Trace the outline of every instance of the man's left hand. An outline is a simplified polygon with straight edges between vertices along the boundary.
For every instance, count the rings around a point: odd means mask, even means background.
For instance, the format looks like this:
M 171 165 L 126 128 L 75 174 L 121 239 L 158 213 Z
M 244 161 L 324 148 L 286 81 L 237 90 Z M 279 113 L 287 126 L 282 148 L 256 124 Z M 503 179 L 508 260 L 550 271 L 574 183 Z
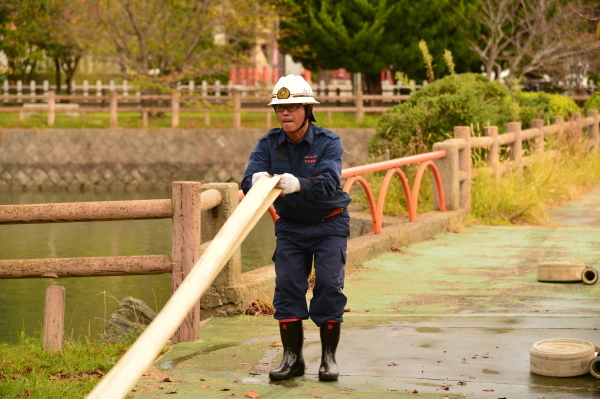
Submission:
M 300 183 L 298 179 L 293 175 L 288 173 L 284 173 L 275 187 L 282 189 L 282 194 L 286 195 L 287 194 L 295 193 L 300 191 Z

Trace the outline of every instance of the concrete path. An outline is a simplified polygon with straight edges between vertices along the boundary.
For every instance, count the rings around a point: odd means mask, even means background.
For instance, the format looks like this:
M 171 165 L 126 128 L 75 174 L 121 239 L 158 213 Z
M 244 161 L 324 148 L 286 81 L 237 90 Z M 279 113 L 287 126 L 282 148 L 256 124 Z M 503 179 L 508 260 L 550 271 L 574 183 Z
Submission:
M 306 322 L 305 356 L 307 363 L 306 375 L 281 383 L 269 383 L 268 371 L 276 366 L 281 356 L 277 324 L 270 316 L 210 319 L 201 329 L 201 341 L 175 345 L 157 361 L 132 394 L 136 398 L 174 397 L 194 398 L 254 397 L 252 391 L 264 398 L 400 398 L 411 397 L 434 398 L 600 398 L 600 382 L 590 375 L 568 378 L 548 378 L 529 373 L 529 350 L 536 341 L 549 338 L 579 338 L 600 346 L 600 286 L 580 283 L 539 283 L 536 278 L 537 262 L 564 261 L 583 263 L 599 269 L 600 239 L 600 222 L 595 211 L 600 205 L 600 190 L 554 213 L 557 227 L 464 227 L 459 232 L 441 234 L 430 240 L 389 252 L 365 263 L 363 267 L 348 273 L 345 291 L 349 301 L 337 357 L 341 373 L 339 382 L 319 383 L 317 376 L 320 353 L 318 330 L 311 322 Z

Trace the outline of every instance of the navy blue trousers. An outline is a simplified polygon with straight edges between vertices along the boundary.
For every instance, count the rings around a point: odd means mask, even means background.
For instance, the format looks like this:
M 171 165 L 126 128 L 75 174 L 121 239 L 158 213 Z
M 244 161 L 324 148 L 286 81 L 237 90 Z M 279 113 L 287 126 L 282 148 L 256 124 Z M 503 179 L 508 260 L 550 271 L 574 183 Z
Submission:
M 321 221 L 305 223 L 282 218 L 277 220 L 275 231 L 276 237 L 276 249 L 273 259 L 275 263 L 276 283 L 274 298 L 275 319 L 310 319 L 319 327 L 329 320 L 343 321 L 343 315 L 347 300 L 343 290 L 344 285 L 347 242 L 350 228 L 348 210 Z M 306 298 L 309 276 L 314 262 L 315 282 L 309 308 Z

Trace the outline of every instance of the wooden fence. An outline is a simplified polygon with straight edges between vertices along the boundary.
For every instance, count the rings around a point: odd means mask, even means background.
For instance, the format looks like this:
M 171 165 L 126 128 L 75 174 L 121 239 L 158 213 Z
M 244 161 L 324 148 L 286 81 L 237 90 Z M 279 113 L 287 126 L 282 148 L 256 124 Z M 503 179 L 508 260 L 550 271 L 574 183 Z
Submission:
M 243 97 L 241 92 L 234 90 L 230 96 L 203 96 L 181 95 L 179 91 L 174 91 L 169 95 L 141 95 L 131 96 L 119 95 L 114 91 L 107 95 L 100 96 L 96 98 L 101 103 L 88 106 L 81 103 L 88 98 L 81 95 L 56 95 L 52 90 L 45 94 L 33 95 L 3 95 L 0 99 L 12 102 L 7 105 L 0 107 L 0 112 L 18 112 L 20 121 L 24 121 L 26 113 L 37 112 L 47 113 L 47 126 L 54 126 L 57 112 L 75 113 L 84 118 L 87 113 L 109 113 L 109 124 L 112 129 L 118 127 L 118 114 L 125 112 L 139 112 L 142 119 L 142 126 L 147 128 L 149 112 L 170 112 L 171 118 L 171 127 L 178 127 L 181 113 L 186 112 L 203 113 L 205 126 L 210 128 L 210 117 L 211 109 L 202 105 L 194 106 L 203 102 L 210 102 L 221 101 L 229 104 L 233 117 L 233 128 L 238 129 L 242 128 L 241 117 L 243 112 L 265 114 L 265 126 L 271 129 L 273 109 L 266 105 L 270 94 L 264 93 L 258 107 L 256 100 Z M 331 122 L 331 112 L 343 112 L 354 113 L 356 121 L 361 121 L 365 113 L 383 113 L 393 104 L 409 99 L 409 94 L 393 95 L 365 95 L 359 92 L 354 95 L 345 95 L 327 96 L 318 100 L 323 103 L 316 108 L 316 112 L 326 112 L 328 121 Z M 389 106 L 373 106 L 365 105 L 372 101 L 381 102 L 388 102 Z M 150 105 L 143 105 L 144 101 L 166 103 L 170 106 Z M 41 102 L 14 103 L 17 99 Z
M 460 206 L 468 214 L 471 208 L 471 180 L 478 170 L 472 168 L 472 149 L 487 149 L 486 162 L 496 180 L 501 174 L 509 170 L 515 170 L 519 171 L 534 160 L 535 156 L 545 151 L 545 138 L 549 136 L 572 130 L 582 135 L 584 127 L 587 132 L 587 141 L 590 148 L 597 149 L 600 145 L 600 120 L 598 110 L 588 110 L 587 117 L 582 118 L 580 114 L 575 114 L 568 122 L 559 116 L 554 124 L 544 126 L 543 120 L 535 119 L 531 121 L 531 128 L 523 130 L 521 122 L 510 122 L 507 127 L 508 132 L 499 135 L 497 126 L 491 126 L 483 128 L 484 137 L 472 137 L 470 127 L 454 127 L 454 138 L 446 140 L 442 143 L 436 143 L 432 149 L 437 150 L 447 149 L 449 145 L 454 146 L 458 149 L 459 197 Z M 508 153 L 508 162 L 500 162 L 501 146 L 505 146 Z M 529 151 L 524 151 L 523 142 L 529 142 Z
M 256 84 L 252 85 L 231 83 L 223 84 L 217 80 L 213 84 L 203 81 L 198 85 L 192 80 L 177 83 L 176 88 L 182 95 L 189 94 L 197 94 L 204 97 L 213 96 L 213 97 L 230 96 L 235 91 L 242 93 L 242 97 L 261 99 L 268 98 L 263 96 L 265 92 L 270 93 L 274 85 L 266 85 Z M 117 84 L 113 79 L 107 83 L 99 80 L 91 84 L 86 80 L 79 84 L 73 81 L 71 87 L 71 94 L 83 96 L 87 102 L 94 101 L 94 97 L 100 97 L 115 91 L 118 95 L 127 96 L 139 96 L 143 93 L 133 88 L 126 79 Z M 35 100 L 24 98 L 24 96 L 39 94 L 45 94 L 51 91 L 57 91 L 57 87 L 45 80 L 41 85 L 32 80 L 28 85 L 18 80 L 15 85 L 10 85 L 8 81 L 4 81 L 2 87 L 2 95 L 16 94 L 14 101 L 19 102 L 28 101 L 33 102 Z M 355 92 L 351 80 L 333 80 L 330 84 L 322 80 L 318 82 L 312 82 L 311 85 L 316 95 L 333 97 L 350 95 Z M 399 82 L 395 83 L 384 80 L 382 84 L 382 95 L 410 94 L 411 89 Z M 420 85 L 411 80 L 410 85 L 416 90 L 428 84 L 426 80 Z
M 42 204 L 16 205 L 0 205 L 0 224 L 20 224 L 128 220 L 173 218 L 172 237 L 172 255 L 123 256 L 75 258 L 19 259 L 9 260 L 0 260 L 0 279 L 33 278 L 53 278 L 138 275 L 171 273 L 172 293 L 179 287 L 210 241 L 201 244 L 201 212 L 219 207 L 223 203 L 225 190 L 214 188 L 201 192 L 201 182 L 173 182 L 173 199 Z M 44 348 L 49 351 L 59 351 L 62 346 L 64 307 L 64 290 L 50 287 L 47 293 L 44 333 Z M 172 337 L 174 342 L 190 342 L 198 339 L 200 316 L 200 306 L 199 301 Z M 220 218 L 226 220 L 230 211 L 217 212 Z

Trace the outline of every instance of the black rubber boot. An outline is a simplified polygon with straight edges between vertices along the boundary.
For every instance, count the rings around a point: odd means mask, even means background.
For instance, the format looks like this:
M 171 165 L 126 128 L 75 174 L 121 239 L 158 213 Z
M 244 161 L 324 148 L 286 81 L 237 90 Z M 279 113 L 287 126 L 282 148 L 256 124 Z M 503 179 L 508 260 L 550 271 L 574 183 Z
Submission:
M 305 364 L 302 352 L 304 337 L 302 324 L 302 320 L 286 322 L 279 322 L 280 330 L 280 334 L 284 351 L 282 362 L 279 367 L 269 373 L 270 380 L 277 381 L 286 380 L 296 376 L 300 376 L 304 375 L 305 369 Z
M 338 379 L 339 373 L 335 358 L 336 350 L 339 342 L 341 330 L 341 322 L 327 322 L 320 327 L 320 333 L 322 348 L 321 364 L 319 370 L 319 381 L 335 381 Z

